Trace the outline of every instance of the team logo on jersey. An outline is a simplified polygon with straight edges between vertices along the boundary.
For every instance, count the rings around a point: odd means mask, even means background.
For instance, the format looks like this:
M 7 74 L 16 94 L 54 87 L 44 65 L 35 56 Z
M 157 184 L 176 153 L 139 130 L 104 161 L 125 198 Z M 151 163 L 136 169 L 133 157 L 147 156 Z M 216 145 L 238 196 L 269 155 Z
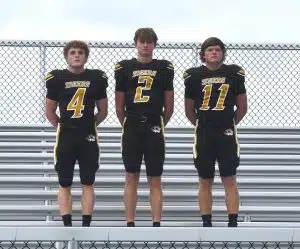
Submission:
M 202 85 L 213 84 L 221 84 L 225 83 L 226 79 L 226 77 L 211 77 L 213 78 L 208 78 L 202 79 Z
M 135 70 L 137 71 L 133 71 L 133 73 L 132 78 L 140 76 L 148 76 L 155 77 L 157 73 L 157 71 L 153 70 Z
M 86 138 L 87 141 L 90 142 L 95 142 L 96 141 L 96 137 L 93 135 L 88 135 Z
M 224 131 L 224 135 L 228 136 L 232 136 L 233 134 L 233 130 L 231 129 L 227 129 Z
M 90 83 L 92 82 L 88 81 L 71 81 L 69 82 L 65 82 L 65 89 L 72 88 L 86 88 L 90 87 Z
M 161 129 L 159 126 L 154 126 L 151 128 L 152 132 L 156 133 L 160 133 Z

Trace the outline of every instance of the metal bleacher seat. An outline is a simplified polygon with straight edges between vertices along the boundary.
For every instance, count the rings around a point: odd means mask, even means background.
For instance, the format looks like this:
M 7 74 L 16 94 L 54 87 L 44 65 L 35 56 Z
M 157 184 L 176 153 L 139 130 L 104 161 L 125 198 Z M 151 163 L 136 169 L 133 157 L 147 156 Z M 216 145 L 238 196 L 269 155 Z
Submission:
M 300 130 L 293 128 L 278 129 L 272 128 L 239 128 L 239 139 L 241 147 L 241 162 L 238 179 L 240 191 L 240 220 L 244 225 L 274 223 L 283 221 L 300 222 L 300 206 L 298 202 L 300 195 Z M 53 148 L 55 141 L 55 130 L 48 126 L 0 126 L 0 225 L 16 224 L 21 225 L 35 224 L 43 226 L 48 224 L 55 225 L 61 225 L 56 198 L 58 184 L 53 165 Z M 199 226 L 200 217 L 197 201 L 198 180 L 196 171 L 193 165 L 192 156 L 193 129 L 185 127 L 166 128 L 166 151 L 165 172 L 163 176 L 164 199 L 163 224 L 170 226 Z M 99 135 L 101 154 L 100 160 L 101 164 L 96 179 L 95 185 L 97 197 L 93 225 L 102 225 L 115 226 L 124 225 L 123 189 L 124 181 L 124 171 L 120 151 L 120 127 L 99 127 Z M 140 183 L 137 213 L 137 224 L 150 225 L 151 216 L 148 201 L 148 194 L 147 181 L 143 166 Z M 213 215 L 214 219 L 219 225 L 224 225 L 227 219 L 224 199 L 225 195 L 220 178 L 215 178 Z M 74 219 L 80 221 L 80 200 L 81 192 L 77 166 L 76 168 L 73 187 Z

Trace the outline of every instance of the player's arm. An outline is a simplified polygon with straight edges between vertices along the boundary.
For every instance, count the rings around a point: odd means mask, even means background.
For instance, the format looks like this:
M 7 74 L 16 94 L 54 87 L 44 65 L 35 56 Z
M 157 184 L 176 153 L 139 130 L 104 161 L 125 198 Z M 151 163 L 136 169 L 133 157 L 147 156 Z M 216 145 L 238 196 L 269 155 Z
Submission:
M 164 125 L 166 126 L 173 114 L 174 108 L 174 91 L 164 91 L 164 111 L 163 115 Z
M 187 72 L 184 72 L 183 76 L 185 88 L 185 98 L 184 102 L 185 110 L 185 114 L 189 121 L 195 126 L 196 124 L 196 120 L 197 118 L 195 110 L 195 103 L 193 91 L 192 86 L 192 77 L 189 71 L 185 71 Z
M 120 91 L 116 91 L 115 94 L 115 102 L 116 114 L 119 121 L 122 126 L 123 126 L 124 121 L 125 117 L 125 93 Z
M 165 82 L 164 97 L 164 110 L 163 115 L 164 125 L 166 126 L 173 114 L 174 108 L 174 89 L 173 85 L 174 77 L 174 68 L 173 64 L 167 61 L 164 77 L 165 77 L 164 82 Z
M 117 63 L 115 66 L 115 79 L 116 83 L 115 88 L 115 109 L 117 117 L 121 125 L 122 127 L 124 122 L 125 116 L 125 97 L 126 85 L 126 81 L 124 65 L 123 63 Z
M 243 119 L 247 112 L 248 106 L 247 101 L 247 97 L 246 93 L 244 93 L 236 96 L 236 106 L 237 108 L 234 115 L 234 119 L 236 124 L 237 124 Z
M 245 87 L 245 71 L 241 68 L 239 68 L 236 74 L 236 108 L 237 108 L 234 114 L 234 119 L 236 124 L 237 124 L 243 119 L 247 112 L 248 107 L 246 90 Z
M 46 99 L 46 107 L 45 114 L 48 121 L 56 128 L 57 128 L 59 122 L 59 118 L 57 114 L 56 113 L 57 106 L 57 102 L 51 99 L 47 98 Z
M 46 98 L 45 115 L 48 121 L 56 128 L 57 128 L 59 122 L 59 118 L 57 114 L 56 115 L 56 111 L 58 104 L 58 83 L 56 79 L 56 75 L 55 71 L 52 71 L 45 76 L 46 87 L 47 91 L 46 94 Z
M 99 100 L 96 101 L 96 106 L 98 111 L 95 115 L 95 119 L 96 125 L 97 126 L 106 119 L 108 112 L 108 99 L 106 98 Z
M 189 121 L 195 126 L 196 124 L 196 118 L 195 105 L 195 101 L 191 99 L 187 98 L 186 97 L 184 102 L 185 106 L 185 114 Z
M 98 89 L 95 103 L 96 103 L 97 112 L 94 117 L 94 118 L 96 125 L 97 126 L 106 119 L 106 118 L 108 114 L 108 103 L 107 94 L 106 90 L 108 86 L 108 79 L 107 74 L 99 70 L 96 75 L 97 79 L 96 81 L 98 85 Z

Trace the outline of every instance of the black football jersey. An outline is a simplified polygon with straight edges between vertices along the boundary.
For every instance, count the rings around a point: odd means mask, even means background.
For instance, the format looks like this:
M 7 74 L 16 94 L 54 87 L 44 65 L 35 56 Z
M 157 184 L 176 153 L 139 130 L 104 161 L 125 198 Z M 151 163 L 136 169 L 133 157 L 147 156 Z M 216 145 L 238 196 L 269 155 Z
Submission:
M 115 91 L 125 92 L 125 98 L 126 112 L 135 115 L 151 114 L 156 115 L 161 115 L 163 110 L 164 100 L 164 91 L 173 91 L 174 68 L 172 63 L 166 60 L 158 60 L 154 59 L 151 63 L 145 64 L 140 63 L 136 58 L 129 60 L 125 60 L 117 63 L 115 67 L 115 78 L 116 82 Z
M 46 86 L 47 90 L 46 97 L 57 102 L 59 107 L 60 117 L 60 123 L 67 127 L 72 127 L 76 128 L 85 127 L 95 127 L 94 113 L 95 107 L 95 101 L 100 100 L 107 97 L 106 89 L 108 85 L 106 75 L 103 71 L 87 69 L 83 72 L 79 74 L 75 74 L 66 69 L 62 70 L 56 70 L 52 71 L 45 76 Z
M 236 96 L 240 94 L 246 93 L 245 84 L 245 71 L 240 67 L 236 65 L 228 65 L 224 64 L 217 70 L 213 71 L 208 69 L 206 66 L 202 65 L 201 67 L 191 68 L 184 72 L 185 97 L 195 101 L 195 109 L 198 117 L 202 122 L 213 125 L 220 126 L 229 126 L 233 124 L 235 106 L 236 104 Z

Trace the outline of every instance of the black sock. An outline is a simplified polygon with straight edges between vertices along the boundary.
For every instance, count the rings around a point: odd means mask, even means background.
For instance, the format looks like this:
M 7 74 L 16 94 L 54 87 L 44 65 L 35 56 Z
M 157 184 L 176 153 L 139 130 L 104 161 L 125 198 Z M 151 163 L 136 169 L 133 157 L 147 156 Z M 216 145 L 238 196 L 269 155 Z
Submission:
M 82 227 L 89 227 L 91 223 L 92 217 L 92 215 L 82 215 Z
M 127 227 L 135 227 L 135 222 L 127 222 Z
M 229 218 L 228 227 L 237 227 L 237 224 L 238 214 L 228 214 L 228 220 Z
M 153 222 L 153 227 L 160 227 L 160 222 Z
M 62 215 L 62 219 L 64 224 L 64 226 L 72 226 L 72 215 L 70 214 L 65 214 L 67 215 Z
M 202 215 L 203 227 L 212 227 L 212 215 L 210 214 L 206 214 L 208 215 Z

